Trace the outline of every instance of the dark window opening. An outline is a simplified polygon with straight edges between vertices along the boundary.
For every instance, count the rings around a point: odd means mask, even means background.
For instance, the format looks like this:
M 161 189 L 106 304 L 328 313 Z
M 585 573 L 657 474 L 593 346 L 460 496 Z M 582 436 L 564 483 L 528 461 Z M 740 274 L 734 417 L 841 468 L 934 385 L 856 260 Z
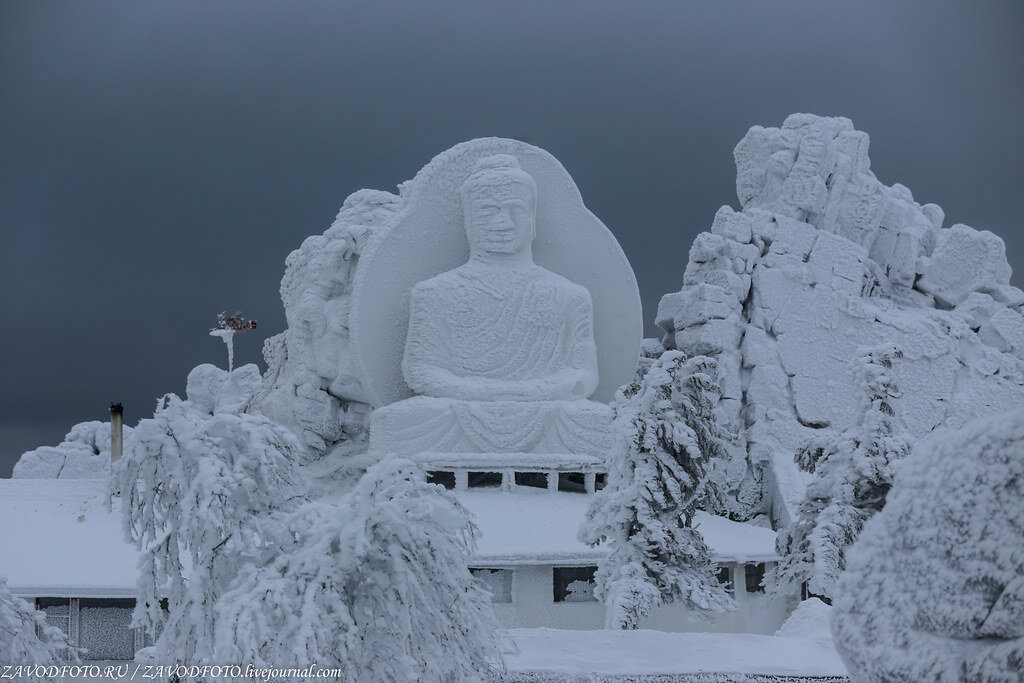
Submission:
M 70 600 L 67 598 L 37 598 L 37 605 L 38 608 L 46 611 L 51 614 L 68 614 L 70 607 Z
M 502 483 L 502 474 L 499 472 L 468 472 L 467 485 L 470 488 L 500 487 Z
M 448 471 L 428 471 L 426 482 L 428 483 L 440 485 L 447 489 L 454 489 L 456 484 L 455 473 Z
M 717 580 L 726 590 L 731 592 L 733 588 L 733 584 L 731 571 L 729 567 L 720 567 L 717 573 Z
M 594 592 L 594 576 L 598 567 L 591 566 L 587 567 L 553 567 L 553 591 L 554 602 L 586 602 L 595 601 Z
M 595 476 L 595 490 L 601 490 L 606 487 L 607 479 L 607 473 L 597 473 Z
M 586 493 L 585 482 L 585 475 L 580 472 L 560 472 L 558 475 L 558 490 L 567 492 Z
M 548 486 L 548 477 L 547 473 L 541 472 L 514 472 L 514 479 L 516 486 L 532 487 L 546 489 Z
M 765 570 L 765 563 L 759 563 L 755 564 L 745 564 L 745 576 L 746 590 L 748 593 L 753 592 L 765 592 L 764 582 Z
M 470 568 L 470 571 L 474 578 L 481 582 L 491 595 L 491 603 L 511 603 L 512 570 L 508 569 L 486 568 Z

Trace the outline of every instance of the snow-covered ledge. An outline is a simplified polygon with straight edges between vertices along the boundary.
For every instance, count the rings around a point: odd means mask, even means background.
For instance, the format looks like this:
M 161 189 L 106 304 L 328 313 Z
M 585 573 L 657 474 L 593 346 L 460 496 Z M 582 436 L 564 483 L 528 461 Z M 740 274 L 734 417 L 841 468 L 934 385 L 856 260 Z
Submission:
M 563 472 L 588 472 L 605 471 L 607 467 L 602 458 L 585 454 L 543 453 L 454 453 L 422 452 L 408 458 L 422 466 L 434 469 L 445 468 L 471 468 L 475 470 L 491 468 L 497 471 L 508 469 L 538 471 L 553 470 Z

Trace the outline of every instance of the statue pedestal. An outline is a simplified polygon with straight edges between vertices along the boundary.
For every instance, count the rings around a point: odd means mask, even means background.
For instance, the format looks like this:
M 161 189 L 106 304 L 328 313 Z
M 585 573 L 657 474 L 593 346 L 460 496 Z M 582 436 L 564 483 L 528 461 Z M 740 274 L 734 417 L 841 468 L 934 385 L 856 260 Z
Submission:
M 566 401 L 473 401 L 419 396 L 382 407 L 371 415 L 370 449 L 380 452 L 409 456 L 424 452 L 473 453 L 556 453 L 605 455 L 613 443 L 612 412 L 609 406 L 586 400 Z

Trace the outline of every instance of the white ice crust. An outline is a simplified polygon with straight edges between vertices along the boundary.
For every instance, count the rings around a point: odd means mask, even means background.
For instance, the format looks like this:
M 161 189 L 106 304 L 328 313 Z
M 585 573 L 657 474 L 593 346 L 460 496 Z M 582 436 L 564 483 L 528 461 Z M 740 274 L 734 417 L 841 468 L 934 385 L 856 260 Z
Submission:
M 803 495 L 804 479 L 793 463 L 793 454 L 808 436 L 824 428 L 841 430 L 853 424 L 860 398 L 848 365 L 859 348 L 893 342 L 905 355 L 892 369 L 901 394 L 895 410 L 913 437 L 925 434 L 941 425 L 959 426 L 975 416 L 1024 402 L 1024 293 L 1009 285 L 1010 271 L 1000 237 L 961 225 L 942 228 L 943 212 L 937 205 L 919 205 L 905 186 L 885 186 L 869 171 L 868 136 L 846 119 L 797 114 L 788 117 L 781 128 L 753 127 L 736 147 L 737 189 L 743 211 L 721 207 L 709 232 L 700 234 L 692 245 L 681 291 L 664 296 L 656 320 L 665 331 L 664 345 L 691 354 L 711 354 L 718 360 L 723 391 L 719 415 L 742 439 L 716 474 L 732 490 L 734 511 L 743 516 L 770 510 L 782 525 Z
M 521 142 L 499 138 L 485 138 L 463 143 L 437 156 L 410 181 L 401 186 L 401 207 L 370 239 L 361 256 L 354 283 L 349 321 L 360 379 L 371 403 L 377 408 L 414 395 L 400 369 L 405 350 L 410 316 L 409 294 L 417 284 L 465 265 L 471 256 L 463 208 L 462 187 L 481 159 L 498 155 L 511 155 L 536 184 L 536 236 L 532 244 L 533 262 L 544 271 L 559 276 L 557 290 L 569 293 L 569 282 L 589 292 L 593 305 L 593 336 L 596 346 L 599 383 L 593 393 L 594 401 L 609 402 L 618 387 L 632 378 L 639 352 L 642 324 L 639 295 L 632 269 L 611 233 L 585 206 L 572 179 L 558 161 L 543 150 Z M 556 281 L 546 274 L 542 280 L 548 283 Z M 489 278 L 494 287 L 500 279 Z M 530 308 L 530 314 L 544 311 Z

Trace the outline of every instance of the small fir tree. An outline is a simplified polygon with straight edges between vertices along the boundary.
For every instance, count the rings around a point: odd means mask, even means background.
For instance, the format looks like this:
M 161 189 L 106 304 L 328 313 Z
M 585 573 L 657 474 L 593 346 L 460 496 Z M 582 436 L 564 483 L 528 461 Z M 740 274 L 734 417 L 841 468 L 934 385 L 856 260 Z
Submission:
M 389 458 L 371 467 L 352 491 L 339 498 L 310 501 L 285 518 L 273 543 L 276 553 L 264 564 L 244 566 L 233 589 L 217 604 L 219 653 L 225 660 L 268 667 L 315 661 L 318 666 L 342 668 L 344 681 L 477 680 L 501 662 L 495 634 L 497 626 L 488 594 L 472 577 L 467 568 L 476 532 L 465 509 L 444 488 L 424 482 L 422 472 L 406 461 Z
M 713 378 L 718 368 L 713 360 L 702 355 L 689 359 L 679 351 L 669 350 L 653 363 L 643 379 L 620 388 L 614 404 L 617 441 L 610 460 L 607 487 L 596 494 L 579 535 L 581 541 L 593 545 L 607 541 L 611 552 L 598 568 L 595 594 L 606 603 L 606 628 L 636 629 L 639 621 L 665 602 L 679 601 L 700 614 L 734 608 L 731 599 L 717 580 L 708 548 L 692 521 L 699 507 L 718 507 L 721 495 L 709 477 L 710 460 L 725 455 L 722 433 L 715 416 L 715 405 L 722 392 Z
M 862 413 L 858 424 L 841 432 L 811 440 L 796 452 L 795 461 L 801 469 L 813 475 L 794 520 L 778 534 L 777 549 L 782 559 L 768 574 L 766 582 L 773 592 L 792 591 L 805 582 L 810 593 L 830 600 L 837 579 L 846 566 L 845 551 L 856 539 L 867 520 L 882 509 L 892 484 L 895 464 L 909 453 L 912 445 L 895 414 L 892 403 L 899 394 L 892 376 L 892 361 L 902 357 L 900 350 L 891 344 L 861 350 L 852 363 L 854 375 L 863 393 Z
M 11 593 L 5 577 L 0 577 L 0 663 L 8 665 L 48 665 L 68 663 L 70 654 L 70 661 L 77 662 L 77 651 L 70 647 L 66 635 L 58 628 L 46 622 L 44 612 L 35 609 L 33 605 Z M 40 676 L 38 680 L 57 680 Z

